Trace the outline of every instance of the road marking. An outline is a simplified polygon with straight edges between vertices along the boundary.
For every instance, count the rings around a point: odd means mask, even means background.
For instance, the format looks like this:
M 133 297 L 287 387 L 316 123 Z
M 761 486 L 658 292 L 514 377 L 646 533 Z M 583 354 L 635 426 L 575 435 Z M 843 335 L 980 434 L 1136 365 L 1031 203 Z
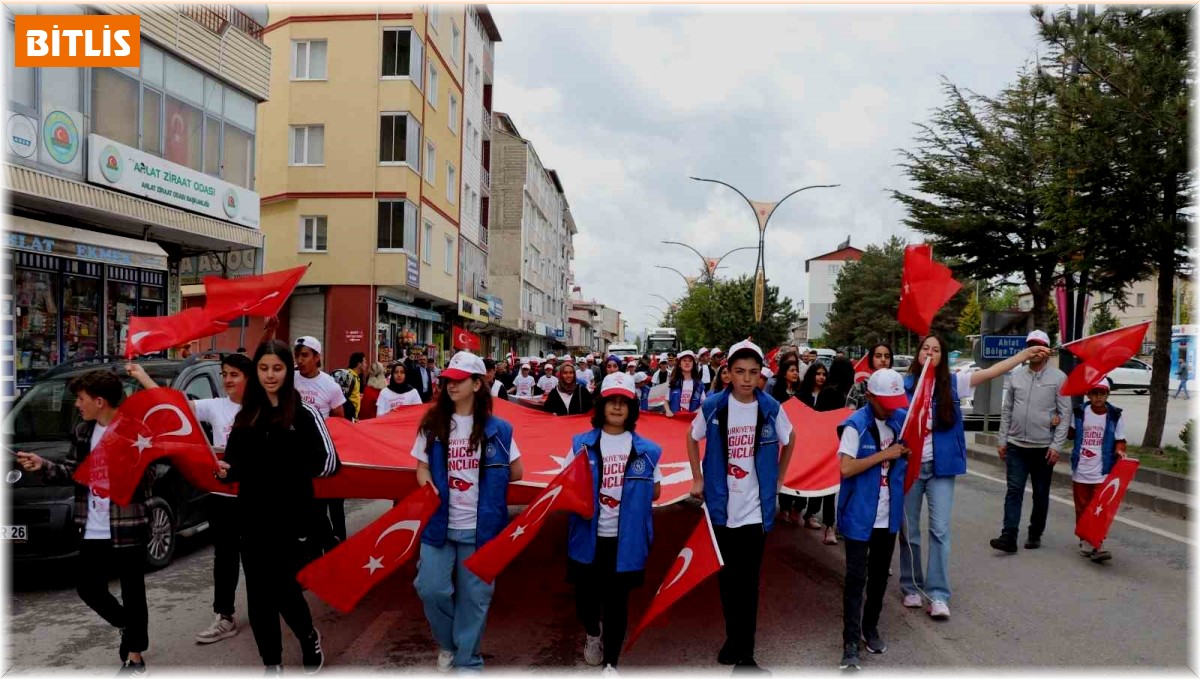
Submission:
M 1115 521 L 1188 545 L 1195 545 L 1194 541 L 1189 538 L 1182 536 L 1136 521 L 1119 516 L 1114 517 Z M 992 476 L 968 469 L 967 473 L 972 475 L 1007 486 L 1007 481 Z M 1050 493 L 1049 499 L 1074 509 L 1074 502 L 1057 496 Z M 1025 494 L 1031 494 L 1033 489 L 1026 487 Z

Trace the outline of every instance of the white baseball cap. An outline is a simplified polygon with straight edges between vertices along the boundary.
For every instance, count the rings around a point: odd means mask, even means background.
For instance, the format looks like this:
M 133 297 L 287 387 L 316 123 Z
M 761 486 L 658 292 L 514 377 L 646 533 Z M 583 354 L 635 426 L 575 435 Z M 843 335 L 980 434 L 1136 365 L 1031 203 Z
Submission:
M 573 357 L 569 355 L 565 355 L 561 360 L 565 363 L 571 363 L 575 362 Z
M 677 360 L 680 360 L 685 357 L 690 357 L 695 359 L 696 355 L 693 351 L 689 350 L 685 350 L 676 355 Z
M 298 349 L 302 347 L 307 347 L 317 354 L 322 354 L 322 346 L 319 340 L 312 336 L 303 336 L 296 339 L 294 350 Z
M 556 357 L 557 358 L 555 354 L 552 353 L 547 355 L 545 360 L 549 361 L 552 360 L 556 360 Z
M 711 351 L 712 354 L 723 354 L 722 350 L 718 347 L 714 347 Z
M 523 363 L 520 367 L 520 369 L 525 370 L 531 369 L 529 363 Z
M 697 352 L 697 356 L 702 356 L 708 354 L 709 352 L 708 348 L 704 347 L 703 347 Z
M 890 410 L 908 407 L 908 399 L 905 393 L 903 379 L 899 373 L 890 368 L 875 371 L 868 379 L 867 390 L 884 407 Z
M 759 358 L 760 362 L 764 360 L 764 355 L 760 347 L 747 338 L 747 339 L 737 343 L 731 346 L 729 352 L 730 361 L 733 357 L 740 352 L 751 352 Z
M 668 355 L 665 353 L 663 353 L 658 356 L 658 360 L 661 362 L 664 362 L 668 360 Z
M 1032 342 L 1037 342 L 1049 348 L 1050 342 L 1049 337 L 1044 331 L 1038 330 L 1034 330 L 1028 334 L 1026 342 L 1027 342 L 1027 346 Z
M 766 379 L 771 379 L 774 375 L 773 371 L 766 367 L 763 367 L 759 374 Z
M 645 382 L 648 378 L 645 372 L 637 372 L 632 376 L 635 384 L 640 384 Z
M 625 373 L 617 372 L 606 376 L 601 385 L 601 397 L 606 397 L 616 395 L 626 396 L 630 398 L 636 398 L 636 391 L 634 385 L 634 377 Z
M 440 373 L 439 377 L 457 381 L 471 377 L 485 375 L 487 371 L 484 361 L 479 357 L 467 351 L 459 351 L 450 361 L 447 368 Z

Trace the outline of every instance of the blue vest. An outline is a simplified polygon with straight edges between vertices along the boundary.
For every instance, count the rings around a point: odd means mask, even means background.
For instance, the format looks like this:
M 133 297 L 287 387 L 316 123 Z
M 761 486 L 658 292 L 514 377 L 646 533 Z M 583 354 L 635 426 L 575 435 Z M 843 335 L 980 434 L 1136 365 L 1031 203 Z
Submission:
M 481 546 L 501 532 L 508 522 L 506 497 L 510 473 L 509 453 L 512 443 L 512 426 L 506 421 L 495 416 L 491 416 L 485 426 L 485 441 L 479 476 L 479 497 L 477 510 L 476 545 Z M 449 520 L 449 476 L 447 468 L 447 452 L 443 442 L 434 439 L 428 455 L 432 480 L 442 501 L 428 522 L 421 536 L 422 542 L 437 547 L 445 545 Z
M 1122 409 L 1106 402 L 1107 410 L 1105 428 L 1101 451 L 1102 461 L 1102 472 L 1105 476 L 1110 473 L 1117 459 L 1115 429 L 1122 415 Z M 1071 466 L 1073 473 L 1076 469 L 1081 455 L 1085 409 L 1090 409 L 1090 404 L 1085 404 L 1074 409 L 1074 426 L 1075 434 L 1074 445 L 1071 457 Z
M 727 478 L 728 452 L 727 445 L 728 421 L 728 405 L 732 391 L 726 390 L 704 401 L 701 414 L 706 421 L 706 434 L 705 453 L 702 465 L 706 503 L 713 525 L 727 525 L 728 483 Z M 780 445 L 776 429 L 776 419 L 782 406 L 774 399 L 756 388 L 755 393 L 758 404 L 758 421 L 755 434 L 755 468 L 759 485 L 759 496 L 764 532 L 772 529 L 776 508 Z M 725 427 L 720 423 L 725 419 Z
M 857 475 L 842 479 L 838 500 L 838 511 L 837 520 L 839 529 L 847 538 L 860 541 L 869 541 L 875 523 L 882 475 L 882 465 L 875 465 Z M 891 461 L 888 478 L 890 512 L 889 532 L 896 533 L 900 529 L 904 510 L 904 482 L 908 463 L 903 457 Z M 852 427 L 859 435 L 858 458 L 865 458 L 879 451 L 878 443 L 870 432 L 874 416 L 868 404 L 856 411 L 837 428 L 839 439 L 845 427 Z M 886 422 L 897 438 L 902 428 L 906 411 L 898 408 Z
M 633 448 L 625 472 L 618 517 L 617 552 L 616 572 L 638 572 L 644 569 L 653 537 L 652 507 L 654 492 L 654 473 L 663 450 L 656 444 L 632 432 Z M 589 564 L 594 560 L 600 510 L 600 487 L 603 477 L 603 457 L 600 448 L 600 430 L 596 429 L 573 436 L 571 449 L 575 451 L 586 445 L 594 484 L 594 511 L 592 519 L 586 520 L 573 512 L 568 520 L 568 557 L 574 561 Z
M 955 476 L 965 474 L 967 470 L 965 433 L 955 377 L 951 374 L 950 387 L 953 404 L 954 420 L 952 426 L 940 430 L 936 414 L 938 402 L 935 392 L 931 406 L 934 412 L 933 425 L 933 476 Z M 916 376 L 908 374 L 905 378 L 905 391 L 910 404 L 915 390 Z M 919 464 L 921 451 L 912 451 L 915 458 L 913 462 Z
M 697 412 L 700 407 L 702 399 L 704 395 L 704 387 L 702 382 L 698 380 L 693 380 L 693 389 L 689 403 L 689 412 Z M 672 413 L 678 413 L 680 409 L 682 394 L 682 381 L 672 384 L 669 393 L 669 407 Z

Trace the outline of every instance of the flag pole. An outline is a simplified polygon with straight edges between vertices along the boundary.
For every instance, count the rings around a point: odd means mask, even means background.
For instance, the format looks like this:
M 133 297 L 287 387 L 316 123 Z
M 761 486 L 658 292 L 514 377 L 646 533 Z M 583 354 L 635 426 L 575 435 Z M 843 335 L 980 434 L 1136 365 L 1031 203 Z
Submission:
M 913 399 L 914 403 L 918 395 L 918 391 L 924 383 L 925 374 L 930 366 L 929 361 L 925 361 L 916 386 L 914 390 Z M 905 419 L 900 431 L 902 433 L 907 429 L 910 419 L 913 415 L 915 409 L 911 407 L 912 403 L 907 411 Z

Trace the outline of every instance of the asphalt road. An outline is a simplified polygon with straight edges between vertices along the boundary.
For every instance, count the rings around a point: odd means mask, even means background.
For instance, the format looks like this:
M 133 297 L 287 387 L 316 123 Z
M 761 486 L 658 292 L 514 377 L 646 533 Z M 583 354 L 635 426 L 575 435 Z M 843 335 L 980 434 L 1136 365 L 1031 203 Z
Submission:
M 1141 445 L 1145 431 L 1149 405 L 1149 395 L 1137 395 L 1130 391 L 1118 391 L 1110 395 L 1110 402 L 1124 411 L 1127 440 L 1133 445 Z M 1188 419 L 1195 416 L 1194 401 L 1190 400 L 1169 398 L 1163 438 L 1164 445 L 1184 446 L 1179 436 Z
M 1051 502 L 1049 529 L 1040 550 L 1002 556 L 986 543 L 999 532 L 1003 495 L 1001 484 L 974 472 L 958 479 L 953 525 L 951 620 L 935 622 L 922 611 L 902 608 L 895 583 L 890 586 L 880 626 L 890 646 L 883 656 L 864 655 L 864 669 L 918 668 L 1169 667 L 1181 670 L 1188 661 L 1189 525 L 1183 521 L 1125 506 L 1106 545 L 1116 558 L 1101 566 L 1077 556 L 1073 509 L 1065 502 Z M 764 668 L 835 670 L 840 651 L 844 548 L 821 545 L 818 532 L 787 524 L 770 534 L 764 566 L 757 655 Z M 565 580 L 565 517 L 556 515 L 535 542 L 499 579 L 483 648 L 488 667 L 525 671 L 596 671 L 582 664 L 582 632 L 574 619 L 572 590 Z M 40 570 L 14 573 L 3 672 L 40 673 L 52 668 L 100 671 L 116 670 L 117 634 L 81 603 L 62 573 Z M 261 666 L 245 616 L 244 582 L 238 596 L 240 635 L 212 646 L 197 646 L 192 636 L 211 621 L 211 547 L 197 538 L 171 566 L 147 577 L 152 643 L 146 657 L 151 668 L 255 669 Z M 409 564 L 376 590 L 350 615 L 341 615 L 309 595 L 331 669 L 425 673 L 433 670 L 435 649 L 412 585 L 414 566 Z M 724 635 L 715 578 L 700 586 L 673 609 L 666 624 L 650 629 L 622 660 L 622 670 L 680 668 L 721 670 L 714 660 Z M 698 507 L 682 504 L 656 512 L 656 539 L 645 585 L 633 594 L 631 618 L 638 618 L 700 515 Z M 383 512 L 386 503 L 350 501 L 347 508 L 352 532 Z M 285 664 L 297 667 L 299 648 L 284 628 Z M 1054 487 L 1055 496 L 1068 497 L 1069 487 Z

